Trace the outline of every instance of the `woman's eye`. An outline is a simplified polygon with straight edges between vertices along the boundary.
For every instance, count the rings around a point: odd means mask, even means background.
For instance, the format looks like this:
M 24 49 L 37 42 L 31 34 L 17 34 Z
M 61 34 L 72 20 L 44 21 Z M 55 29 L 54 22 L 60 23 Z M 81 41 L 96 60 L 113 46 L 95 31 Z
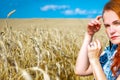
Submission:
M 120 26 L 120 20 L 117 20 L 113 22 L 113 25 L 118 26 Z
M 106 29 L 107 28 L 111 26 L 110 25 L 104 25 Z

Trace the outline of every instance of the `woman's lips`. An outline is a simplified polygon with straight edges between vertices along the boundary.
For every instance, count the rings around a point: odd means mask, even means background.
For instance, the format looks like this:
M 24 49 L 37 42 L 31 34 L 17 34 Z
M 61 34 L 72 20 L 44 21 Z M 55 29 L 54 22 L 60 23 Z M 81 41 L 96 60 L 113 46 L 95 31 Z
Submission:
M 112 36 L 111 39 L 114 40 L 119 36 Z

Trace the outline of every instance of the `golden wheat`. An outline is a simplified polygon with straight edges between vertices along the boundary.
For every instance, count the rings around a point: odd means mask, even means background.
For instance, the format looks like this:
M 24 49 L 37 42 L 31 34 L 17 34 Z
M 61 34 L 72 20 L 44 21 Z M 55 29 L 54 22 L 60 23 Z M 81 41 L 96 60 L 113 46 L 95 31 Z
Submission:
M 92 80 L 93 76 L 82 77 L 74 75 L 74 69 L 77 56 L 83 40 L 86 27 L 85 27 L 88 20 L 78 20 L 80 19 L 72 20 L 62 20 L 44 19 L 42 20 L 36 19 L 31 22 L 30 20 L 23 20 L 23 22 L 20 20 L 15 20 L 7 19 L 7 24 L 3 24 L 6 22 L 4 20 L 0 20 L 1 24 L 0 24 L 3 29 L 1 29 L 0 36 L 0 80 Z M 95 39 L 98 38 L 100 39 L 104 47 L 107 45 L 107 39 L 105 35 L 103 34 L 105 30 L 101 29 L 101 31 L 96 34 Z

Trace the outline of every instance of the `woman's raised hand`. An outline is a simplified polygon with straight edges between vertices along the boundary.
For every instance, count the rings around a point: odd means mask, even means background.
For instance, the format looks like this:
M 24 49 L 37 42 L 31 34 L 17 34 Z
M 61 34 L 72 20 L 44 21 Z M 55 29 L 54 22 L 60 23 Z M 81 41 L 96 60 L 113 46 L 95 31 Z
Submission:
M 96 34 L 97 30 L 98 32 L 101 27 L 101 22 L 99 21 L 101 17 L 102 19 L 102 16 L 98 16 L 93 20 L 91 20 L 88 24 L 87 31 L 89 35 L 94 35 L 95 32 Z
M 101 52 L 101 47 L 102 49 L 101 44 L 99 40 L 96 40 L 92 42 L 88 45 L 88 54 L 89 60 L 98 59 L 99 59 Z

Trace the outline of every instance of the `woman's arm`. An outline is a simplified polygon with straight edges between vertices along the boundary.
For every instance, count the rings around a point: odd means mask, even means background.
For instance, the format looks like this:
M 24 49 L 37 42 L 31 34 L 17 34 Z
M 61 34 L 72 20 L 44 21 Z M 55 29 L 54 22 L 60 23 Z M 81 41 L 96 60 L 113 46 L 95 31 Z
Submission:
M 99 40 L 97 40 L 91 43 L 90 44 L 88 47 L 88 55 L 89 59 L 93 72 L 94 76 L 96 80 L 107 80 L 107 79 L 102 69 L 101 65 L 99 61 L 99 59 L 101 52 L 101 45 Z
M 92 37 L 93 36 L 91 36 L 87 33 L 86 32 L 84 39 L 81 49 L 79 52 L 78 57 L 76 63 L 75 73 L 78 75 L 87 75 L 92 74 L 92 68 L 91 70 L 90 65 L 87 52 L 88 52 L 87 49 L 87 47 L 91 41 Z
M 97 16 L 96 18 L 89 23 L 88 22 L 87 32 L 85 34 L 83 43 L 80 50 L 77 58 L 75 70 L 75 74 L 80 75 L 88 75 L 92 74 L 92 70 L 90 66 L 90 63 L 88 57 L 88 48 L 87 50 L 88 46 L 92 40 L 94 34 L 98 31 L 99 31 L 99 30 L 101 26 L 101 24 L 99 20 L 101 17 L 102 16 Z
M 115 80 L 120 80 L 120 74 L 117 79 Z
M 95 60 L 91 60 L 90 62 L 93 72 L 93 74 L 95 78 L 95 80 L 107 80 L 107 79 L 102 69 L 101 65 L 99 61 L 99 59 L 93 59 Z

